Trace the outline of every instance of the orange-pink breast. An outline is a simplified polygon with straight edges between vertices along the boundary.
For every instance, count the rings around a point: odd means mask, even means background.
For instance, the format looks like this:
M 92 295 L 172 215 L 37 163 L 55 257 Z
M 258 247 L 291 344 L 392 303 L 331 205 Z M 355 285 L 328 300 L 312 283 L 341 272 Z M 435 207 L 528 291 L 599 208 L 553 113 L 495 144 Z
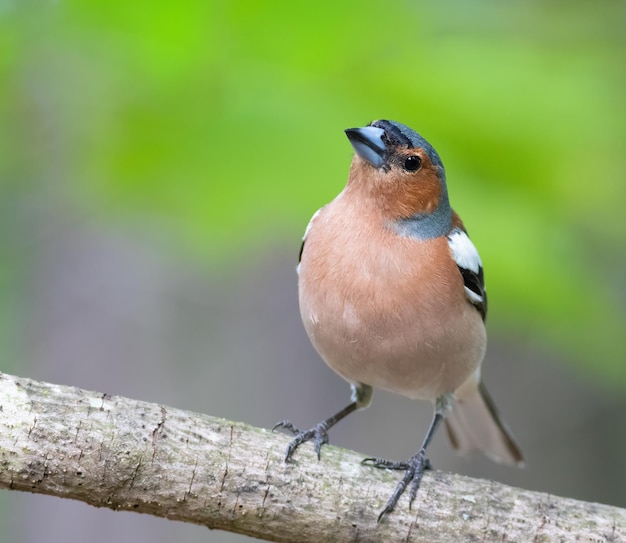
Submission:
M 311 225 L 302 256 L 299 279 L 300 311 L 305 328 L 316 350 L 331 368 L 350 382 L 360 382 L 415 398 L 432 399 L 458 389 L 482 362 L 486 346 L 485 328 L 479 313 L 465 298 L 462 278 L 453 260 L 446 238 L 422 241 L 400 236 L 391 230 L 376 210 L 365 203 L 360 206 L 341 195 L 320 212 Z

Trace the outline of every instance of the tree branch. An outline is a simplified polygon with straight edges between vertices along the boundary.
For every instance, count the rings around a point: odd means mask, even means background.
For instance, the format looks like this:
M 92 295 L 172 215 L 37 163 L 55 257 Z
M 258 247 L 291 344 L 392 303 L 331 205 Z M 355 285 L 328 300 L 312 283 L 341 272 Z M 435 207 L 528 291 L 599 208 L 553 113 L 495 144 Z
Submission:
M 406 499 L 402 499 L 397 509 L 378 526 L 375 519 L 396 486 L 399 474 L 360 466 L 357 453 L 326 446 L 321 463 L 317 461 L 310 446 L 300 448 L 294 465 L 282 462 L 288 437 L 247 425 L 149 403 L 19 378 L 0 373 L 0 487 L 80 500 L 98 507 L 144 513 L 240 533 L 275 542 L 366 542 L 393 541 L 447 543 L 461 539 L 471 541 L 577 541 L 614 542 L 626 540 L 626 510 L 512 488 L 493 482 L 435 472 L 426 473 L 412 512 L 408 509 Z

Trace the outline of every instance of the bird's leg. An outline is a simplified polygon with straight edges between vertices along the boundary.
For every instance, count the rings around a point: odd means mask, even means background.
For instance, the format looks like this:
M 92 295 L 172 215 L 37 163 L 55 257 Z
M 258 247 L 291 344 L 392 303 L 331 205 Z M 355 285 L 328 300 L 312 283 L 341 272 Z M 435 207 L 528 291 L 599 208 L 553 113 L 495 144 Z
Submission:
M 379 523 L 385 515 L 393 511 L 399 499 L 402 495 L 409 484 L 411 485 L 409 497 L 409 509 L 410 509 L 421 483 L 424 471 L 432 468 L 430 461 L 426 457 L 426 450 L 441 423 L 452 406 L 453 399 L 451 395 L 447 395 L 438 399 L 433 417 L 430 425 L 419 451 L 406 462 L 395 462 L 375 457 L 363 459 L 362 463 L 378 468 L 387 469 L 404 470 L 405 474 L 392 495 L 378 517 Z
M 288 445 L 285 457 L 285 462 L 289 461 L 298 446 L 308 441 L 313 440 L 316 453 L 319 461 L 321 457 L 321 446 L 328 443 L 328 437 L 327 430 L 333 426 L 338 422 L 357 409 L 357 402 L 352 402 L 343 409 L 332 416 L 320 422 L 308 430 L 302 431 L 294 426 L 290 421 L 286 420 L 280 421 L 272 429 L 283 428 L 296 436 Z
M 306 431 L 302 431 L 295 427 L 290 421 L 286 420 L 280 421 L 272 429 L 283 428 L 295 435 L 295 437 L 289 444 L 286 451 L 285 462 L 288 462 L 297 448 L 302 444 L 313 439 L 315 450 L 319 460 L 321 457 L 321 446 L 328 443 L 328 436 L 327 431 L 333 426 L 348 415 L 358 409 L 364 408 L 368 406 L 371 400 L 372 394 L 372 387 L 360 383 L 352 386 L 352 402 L 344 408 L 332 416 L 322 421 Z

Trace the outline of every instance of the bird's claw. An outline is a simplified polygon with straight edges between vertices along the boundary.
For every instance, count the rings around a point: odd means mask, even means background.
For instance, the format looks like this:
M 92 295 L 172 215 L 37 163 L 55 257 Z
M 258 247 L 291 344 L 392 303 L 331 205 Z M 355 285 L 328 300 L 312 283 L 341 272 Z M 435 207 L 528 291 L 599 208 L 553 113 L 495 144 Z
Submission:
M 397 462 L 377 457 L 369 457 L 362 460 L 360 464 L 382 469 L 403 470 L 407 470 L 409 466 L 407 462 Z
M 419 489 L 424 471 L 432 469 L 431 463 L 425 456 L 425 450 L 423 448 L 406 462 L 397 462 L 375 457 L 365 458 L 362 462 L 362 464 L 381 469 L 405 470 L 403 478 L 398 484 L 394 492 L 381 512 L 378 517 L 377 522 L 380 523 L 384 516 L 393 511 L 399 499 L 409 484 L 411 485 L 409 497 L 409 509 L 410 509 Z
M 282 420 L 274 425 L 272 429 L 273 432 L 279 428 L 282 428 L 290 432 L 295 435 L 296 435 L 302 432 L 301 431 L 293 425 L 289 420 Z
M 308 441 L 313 441 L 316 454 L 319 461 L 321 458 L 321 447 L 329 442 L 326 421 L 319 423 L 307 431 L 302 431 L 295 427 L 290 421 L 284 420 L 276 424 L 273 428 L 273 431 L 281 427 L 296 436 L 289 444 L 286 451 L 285 462 L 289 462 L 296 449 L 302 444 Z

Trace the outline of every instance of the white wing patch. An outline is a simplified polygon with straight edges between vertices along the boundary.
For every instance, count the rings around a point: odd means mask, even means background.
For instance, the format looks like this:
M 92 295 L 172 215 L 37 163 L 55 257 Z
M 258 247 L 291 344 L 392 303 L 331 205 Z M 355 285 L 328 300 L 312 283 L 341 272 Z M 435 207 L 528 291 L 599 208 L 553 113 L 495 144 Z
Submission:
M 322 207 L 315 212 L 311 218 L 305 230 L 302 240 L 304 242 L 311 228 L 313 222 L 319 214 L 323 208 L 324 207 Z
M 459 267 L 469 270 L 477 274 L 482 266 L 482 263 L 478 251 L 465 232 L 458 228 L 454 228 L 448 236 L 449 245 L 452 251 L 454 260 Z
M 466 233 L 462 229 L 455 227 L 448 236 L 448 241 L 452 254 L 454 260 L 463 278 L 466 296 L 470 303 L 476 306 L 484 320 L 486 316 L 487 308 L 487 301 L 481 260 L 477 250 Z
M 312 226 L 313 222 L 325 206 L 323 206 L 323 207 L 319 209 L 314 213 L 309 222 L 305 230 L 304 234 L 302 238 L 302 247 L 300 251 L 300 257 L 302 253 L 302 248 L 303 248 L 306 241 L 307 236 Z M 300 260 L 296 268 L 296 271 L 299 275 L 301 265 Z
M 484 298 L 473 291 L 467 287 L 465 287 L 465 292 L 467 297 L 471 303 L 475 304 L 479 304 L 483 302 Z

